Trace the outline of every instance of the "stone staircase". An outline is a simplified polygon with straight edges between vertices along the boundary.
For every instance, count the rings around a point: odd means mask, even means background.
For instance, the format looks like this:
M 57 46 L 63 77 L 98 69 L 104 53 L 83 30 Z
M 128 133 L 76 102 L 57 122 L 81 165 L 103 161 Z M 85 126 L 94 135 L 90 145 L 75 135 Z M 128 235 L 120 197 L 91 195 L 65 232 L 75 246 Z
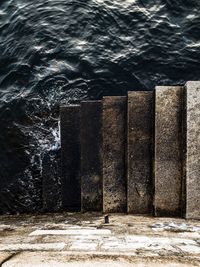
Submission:
M 153 214 L 157 216 L 171 216 L 200 219 L 200 86 L 200 82 L 190 81 L 184 86 L 157 86 L 154 91 L 129 91 L 127 96 L 106 96 L 100 101 L 83 101 L 78 105 L 62 106 L 60 110 L 61 130 L 62 187 L 62 198 L 64 210 L 69 211 L 101 211 L 109 213 Z

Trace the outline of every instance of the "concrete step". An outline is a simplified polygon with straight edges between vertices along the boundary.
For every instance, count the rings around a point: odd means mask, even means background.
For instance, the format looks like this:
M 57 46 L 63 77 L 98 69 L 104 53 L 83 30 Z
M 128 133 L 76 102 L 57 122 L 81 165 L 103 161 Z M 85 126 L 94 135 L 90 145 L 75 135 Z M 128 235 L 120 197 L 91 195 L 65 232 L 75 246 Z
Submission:
M 183 87 L 159 86 L 155 88 L 155 166 L 154 173 L 155 193 L 154 200 L 155 216 L 181 216 L 182 182 L 182 111 Z
M 63 192 L 63 205 L 65 210 L 82 209 L 82 211 L 102 211 L 106 213 L 118 212 L 140 214 L 151 214 L 154 209 L 155 216 L 184 216 L 188 218 L 200 219 L 200 185 L 199 181 L 200 171 L 200 82 L 188 82 L 185 87 L 179 86 L 157 86 L 154 91 L 136 91 L 128 92 L 128 98 L 124 96 L 105 96 L 102 101 L 83 101 L 80 105 L 61 107 L 62 184 Z M 82 184 L 80 184 L 80 172 Z
M 152 151 L 153 123 L 153 91 L 142 91 L 140 92 L 128 92 L 128 109 L 127 132 L 127 201 L 128 213 L 141 214 L 145 214 L 152 213 L 153 186 L 152 173 L 152 163 L 153 155 Z
M 184 160 L 183 173 L 184 179 L 183 183 L 184 193 L 184 198 L 183 198 L 185 210 L 184 211 L 184 216 L 188 219 L 200 219 L 200 81 L 194 81 L 192 82 L 187 82 L 185 88 L 185 106 L 184 127 L 185 139 Z

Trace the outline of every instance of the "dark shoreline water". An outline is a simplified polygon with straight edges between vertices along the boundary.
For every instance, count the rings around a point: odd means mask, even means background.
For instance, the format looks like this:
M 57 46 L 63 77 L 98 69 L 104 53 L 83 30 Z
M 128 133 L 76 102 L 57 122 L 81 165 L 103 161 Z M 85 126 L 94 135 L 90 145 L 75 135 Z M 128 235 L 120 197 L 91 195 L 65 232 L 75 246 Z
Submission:
M 42 160 L 49 152 L 52 164 L 56 167 L 56 159 L 59 149 L 58 117 L 60 104 L 72 103 L 85 99 L 99 99 L 104 95 L 125 95 L 128 90 L 151 90 L 157 85 L 174 85 L 183 84 L 188 80 L 200 80 L 200 4 L 198 0 L 175 1 L 170 0 L 138 1 L 134 0 L 116 1 L 107 0 L 85 1 L 45 0 L 5 0 L 0 2 L 0 119 L 1 123 L 0 146 L 0 212 L 21 212 L 38 211 L 41 207 Z

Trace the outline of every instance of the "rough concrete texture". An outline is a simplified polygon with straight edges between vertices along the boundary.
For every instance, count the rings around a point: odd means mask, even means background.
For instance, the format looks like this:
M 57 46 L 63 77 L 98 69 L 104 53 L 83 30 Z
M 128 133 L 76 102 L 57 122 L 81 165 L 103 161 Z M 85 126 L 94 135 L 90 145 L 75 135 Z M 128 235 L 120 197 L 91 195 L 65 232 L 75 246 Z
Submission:
M 186 83 L 185 90 L 185 110 L 186 118 L 184 118 L 185 123 L 184 128 L 186 132 L 186 136 L 185 141 L 186 141 L 184 166 L 185 186 L 186 191 L 184 195 L 186 196 L 186 204 L 185 217 L 187 218 L 200 219 L 200 82 L 190 81 Z
M 126 169 L 125 164 L 126 134 L 126 120 L 127 108 L 126 97 L 104 97 L 103 100 L 103 165 L 103 212 L 125 212 L 127 203 L 126 194 Z
M 43 252 L 39 254 L 40 253 L 28 252 L 24 252 L 19 255 L 11 260 L 3 264 L 3 267 L 42 267 L 95 267 L 127 267 L 168 267 L 190 267 L 195 265 L 188 263 L 184 263 L 172 261 L 170 263 L 164 260 L 160 262 L 147 259 L 143 259 L 139 261 L 135 260 L 128 259 L 124 259 L 120 257 L 111 257 L 105 258 L 107 257 L 83 256 L 74 256 L 63 253 L 58 257 L 58 255 L 54 253 L 47 253 Z
M 110 224 L 104 224 L 104 215 L 96 213 L 64 213 L 62 214 L 55 214 L 32 216 L 2 216 L 0 227 L 0 254 L 4 260 L 3 267 L 8 266 L 94 266 L 136 266 L 181 266 L 200 266 L 200 223 L 197 221 L 169 218 L 158 218 L 128 215 L 122 215 L 116 214 L 110 215 Z
M 7 252 L 3 251 L 5 252 L 0 252 L 0 265 L 1 267 L 3 263 L 8 260 L 12 257 L 13 253 L 9 252 Z
M 102 182 L 102 101 L 85 101 L 81 103 L 81 207 L 82 211 L 102 211 L 103 207 Z
M 128 112 L 127 135 L 127 203 L 128 212 L 136 214 L 145 214 L 152 213 L 152 196 L 153 192 L 152 187 L 152 134 L 153 121 L 152 119 L 153 107 L 153 92 L 147 92 L 144 91 L 140 92 L 128 92 Z
M 171 87 L 157 86 L 155 92 L 155 182 L 155 197 L 154 201 L 155 215 L 158 216 L 168 215 L 173 216 L 181 216 L 181 197 L 182 175 L 182 111 L 182 99 L 183 87 Z
M 80 105 L 74 105 L 72 106 L 65 106 L 61 107 L 60 112 L 61 134 L 61 160 L 62 168 L 61 166 L 62 178 L 61 184 L 62 186 L 62 200 L 63 208 L 68 211 L 73 210 L 80 210 L 81 206 L 80 171 Z

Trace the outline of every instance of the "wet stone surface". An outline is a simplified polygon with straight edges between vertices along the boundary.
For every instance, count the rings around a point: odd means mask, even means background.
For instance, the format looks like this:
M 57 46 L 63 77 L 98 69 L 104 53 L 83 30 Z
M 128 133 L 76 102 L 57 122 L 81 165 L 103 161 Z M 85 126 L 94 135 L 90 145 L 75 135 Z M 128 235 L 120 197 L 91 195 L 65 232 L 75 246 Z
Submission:
M 125 157 L 126 149 L 126 132 L 127 102 L 126 104 L 127 98 L 125 97 L 104 97 L 103 100 L 103 165 L 103 208 L 104 212 L 125 212 L 126 210 L 126 169 L 126 161 Z
M 155 208 L 155 215 L 160 216 L 181 216 L 182 182 L 182 99 L 183 87 L 177 87 L 157 86 L 155 92 L 155 181 L 154 179 L 155 187 L 155 198 L 154 202 Z
M 127 131 L 128 141 L 127 160 L 127 175 L 128 179 L 127 184 L 127 191 L 128 195 L 127 200 L 128 212 L 136 214 L 145 214 L 152 213 L 152 197 L 153 193 L 152 174 L 152 154 L 153 120 L 152 116 L 153 110 L 153 92 L 146 92 L 129 92 L 128 97 L 128 116 Z
M 82 211 L 102 211 L 103 206 L 102 185 L 102 101 L 85 101 L 81 103 L 81 207 Z

